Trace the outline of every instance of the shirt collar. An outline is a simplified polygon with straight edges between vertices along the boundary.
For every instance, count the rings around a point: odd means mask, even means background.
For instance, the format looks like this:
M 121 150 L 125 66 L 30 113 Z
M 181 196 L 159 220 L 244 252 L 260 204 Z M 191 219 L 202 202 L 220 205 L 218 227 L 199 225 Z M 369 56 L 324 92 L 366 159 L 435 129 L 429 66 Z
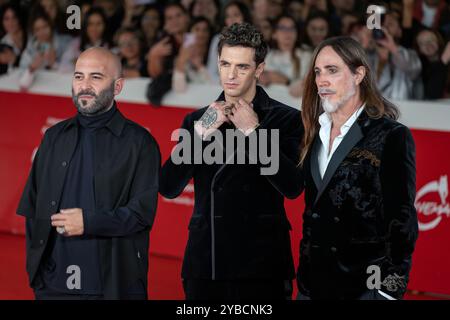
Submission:
M 342 126 L 341 129 L 341 134 L 347 132 L 359 116 L 364 109 L 365 105 L 365 102 L 363 105 L 356 110 Z M 332 122 L 332 119 L 329 113 L 323 112 L 319 117 L 318 121 L 321 127 L 326 127 L 331 126 Z

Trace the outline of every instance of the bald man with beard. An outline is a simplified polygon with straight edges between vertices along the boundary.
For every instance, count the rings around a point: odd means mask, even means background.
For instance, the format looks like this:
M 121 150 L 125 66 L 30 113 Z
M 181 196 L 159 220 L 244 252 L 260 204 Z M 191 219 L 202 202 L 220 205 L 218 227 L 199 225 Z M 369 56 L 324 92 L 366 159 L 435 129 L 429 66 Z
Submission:
M 72 82 L 72 98 L 77 111 L 75 116 L 57 124 L 46 131 L 35 158 L 17 210 L 18 214 L 26 217 L 27 265 L 29 283 L 35 294 L 35 299 L 56 299 L 73 300 L 96 299 L 147 299 L 147 285 L 149 234 L 156 213 L 160 163 L 160 153 L 156 141 L 146 129 L 124 117 L 118 109 L 114 97 L 122 91 L 124 80 L 121 76 L 121 63 L 115 55 L 103 48 L 92 48 L 83 52 L 77 61 Z

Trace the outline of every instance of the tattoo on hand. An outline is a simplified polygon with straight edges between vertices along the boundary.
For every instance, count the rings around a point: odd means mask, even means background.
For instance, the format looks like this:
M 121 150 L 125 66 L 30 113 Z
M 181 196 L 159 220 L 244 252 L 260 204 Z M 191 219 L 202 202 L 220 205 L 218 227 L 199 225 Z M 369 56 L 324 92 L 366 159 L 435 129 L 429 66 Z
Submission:
M 204 113 L 200 119 L 202 126 L 203 127 L 207 129 L 211 127 L 216 121 L 218 117 L 217 110 L 216 110 L 213 108 L 208 108 L 205 113 Z

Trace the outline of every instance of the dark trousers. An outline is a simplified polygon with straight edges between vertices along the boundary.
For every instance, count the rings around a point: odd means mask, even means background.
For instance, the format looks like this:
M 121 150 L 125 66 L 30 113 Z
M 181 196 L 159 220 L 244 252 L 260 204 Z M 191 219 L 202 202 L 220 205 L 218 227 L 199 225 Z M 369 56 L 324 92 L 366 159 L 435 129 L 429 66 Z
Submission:
M 77 294 L 72 294 L 62 293 L 51 289 L 47 287 L 34 290 L 35 296 L 35 300 L 104 300 L 103 295 L 99 295 Z M 147 300 L 147 294 L 128 294 L 123 300 Z
M 183 284 L 186 300 L 289 300 L 292 296 L 292 281 L 288 280 L 215 280 L 191 279 L 184 279 Z
M 378 291 L 379 290 L 367 290 L 362 295 L 351 300 L 388 300 L 387 298 L 381 295 Z M 297 300 L 305 301 L 308 300 L 312 300 L 311 297 L 310 297 L 299 292 L 298 293 L 296 299 Z M 342 299 L 342 297 L 335 297 L 335 299 Z

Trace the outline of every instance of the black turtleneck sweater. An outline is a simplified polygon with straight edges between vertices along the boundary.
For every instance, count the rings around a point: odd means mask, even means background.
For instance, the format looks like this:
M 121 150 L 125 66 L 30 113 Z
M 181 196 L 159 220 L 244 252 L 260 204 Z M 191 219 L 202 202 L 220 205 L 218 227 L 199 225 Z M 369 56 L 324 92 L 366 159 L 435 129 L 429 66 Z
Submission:
M 102 295 L 98 247 L 98 243 L 95 237 L 87 235 L 68 237 L 63 236 L 55 232 L 52 245 L 49 253 L 47 262 L 42 272 L 44 284 L 49 289 L 68 294 Z M 78 112 L 77 116 L 79 132 L 77 146 L 70 162 L 60 202 L 60 209 L 81 208 L 85 217 L 95 214 L 94 165 L 95 132 L 99 129 L 105 127 L 117 110 L 115 104 L 107 112 L 94 116 L 84 116 Z M 69 289 L 67 281 L 74 271 L 69 272 L 71 265 L 80 270 L 80 280 L 81 287 Z

